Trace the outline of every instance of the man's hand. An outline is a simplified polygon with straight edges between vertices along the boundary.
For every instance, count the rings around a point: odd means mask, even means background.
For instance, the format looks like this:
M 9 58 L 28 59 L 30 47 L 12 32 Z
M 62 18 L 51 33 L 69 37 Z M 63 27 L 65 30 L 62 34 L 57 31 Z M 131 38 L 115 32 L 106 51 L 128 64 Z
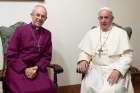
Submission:
M 121 75 L 121 73 L 117 70 L 115 68 L 109 76 L 107 80 L 109 83 L 109 84 L 113 85 L 113 84 L 117 83 Z
M 26 78 L 32 79 L 36 77 L 37 75 L 37 71 L 38 67 L 36 66 L 32 67 L 30 67 L 25 69 L 25 75 L 28 77 Z
M 87 61 L 81 61 L 81 62 L 77 64 L 77 72 L 82 73 L 86 73 L 88 69 L 89 65 Z

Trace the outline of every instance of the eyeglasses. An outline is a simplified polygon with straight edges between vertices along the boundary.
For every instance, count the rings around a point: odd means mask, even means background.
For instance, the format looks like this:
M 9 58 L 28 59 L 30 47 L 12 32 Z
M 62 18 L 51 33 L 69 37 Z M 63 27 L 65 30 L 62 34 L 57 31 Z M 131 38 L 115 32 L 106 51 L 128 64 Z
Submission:
M 46 15 L 42 15 L 38 13 L 34 14 L 30 14 L 33 16 L 37 18 L 46 19 L 47 19 L 47 16 Z

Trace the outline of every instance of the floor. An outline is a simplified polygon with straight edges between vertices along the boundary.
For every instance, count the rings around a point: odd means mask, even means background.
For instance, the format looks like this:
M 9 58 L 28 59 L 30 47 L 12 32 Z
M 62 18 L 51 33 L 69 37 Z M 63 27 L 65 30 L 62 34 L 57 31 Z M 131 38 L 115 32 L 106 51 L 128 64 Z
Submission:
M 79 84 L 77 85 L 67 86 L 59 87 L 59 92 L 57 93 L 80 93 L 80 85 Z M 134 84 L 133 82 L 134 89 L 134 93 L 140 93 L 140 82 L 135 82 Z

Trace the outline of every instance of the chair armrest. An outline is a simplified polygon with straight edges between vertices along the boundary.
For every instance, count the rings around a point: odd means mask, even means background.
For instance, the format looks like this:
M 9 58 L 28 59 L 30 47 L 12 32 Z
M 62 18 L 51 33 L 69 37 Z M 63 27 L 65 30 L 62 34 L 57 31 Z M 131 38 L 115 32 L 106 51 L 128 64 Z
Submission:
M 131 74 L 131 79 L 134 90 L 135 93 L 139 93 L 140 79 L 140 73 L 139 69 L 133 66 L 132 65 L 129 69 L 129 71 Z
M 3 79 L 3 70 L 0 70 L 0 81 L 4 80 Z
M 129 70 L 131 74 L 132 83 L 133 82 L 138 82 L 139 81 L 140 83 L 140 70 L 137 68 L 133 66 L 132 65 L 129 69 Z
M 6 69 L 4 69 L 2 70 L 1 68 L 0 73 L 0 81 L 3 81 L 4 77 L 5 77 Z
M 48 67 L 53 69 L 55 73 L 58 73 L 56 74 L 61 73 L 63 72 L 63 69 L 60 65 L 56 64 L 49 64 Z
M 129 70 L 131 74 L 131 76 L 132 82 L 139 81 L 140 81 L 140 70 L 137 68 L 133 66 L 132 65 L 129 69 Z M 83 79 L 85 75 L 86 74 L 78 71 L 76 72 L 82 74 L 82 79 Z
M 130 66 L 129 71 L 130 69 L 131 74 L 133 74 L 140 73 L 139 69 L 133 66 Z
M 86 73 L 81 72 L 77 70 L 76 71 L 77 73 L 82 74 L 82 78 L 81 78 L 83 81 L 83 77 L 84 78 Z
M 56 64 L 49 64 L 48 67 L 53 69 L 54 73 L 54 77 L 52 78 L 54 78 L 54 82 L 58 88 L 57 79 L 57 74 L 64 72 L 63 71 L 63 69 L 60 65 Z

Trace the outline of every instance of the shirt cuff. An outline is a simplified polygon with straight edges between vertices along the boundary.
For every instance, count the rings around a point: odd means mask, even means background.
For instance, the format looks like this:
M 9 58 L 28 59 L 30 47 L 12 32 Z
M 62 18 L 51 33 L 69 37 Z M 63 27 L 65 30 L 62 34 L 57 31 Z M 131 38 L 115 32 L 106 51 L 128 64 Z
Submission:
M 88 63 L 90 60 L 90 56 L 84 52 L 81 52 L 78 59 L 78 63 L 83 60 L 87 61 Z

